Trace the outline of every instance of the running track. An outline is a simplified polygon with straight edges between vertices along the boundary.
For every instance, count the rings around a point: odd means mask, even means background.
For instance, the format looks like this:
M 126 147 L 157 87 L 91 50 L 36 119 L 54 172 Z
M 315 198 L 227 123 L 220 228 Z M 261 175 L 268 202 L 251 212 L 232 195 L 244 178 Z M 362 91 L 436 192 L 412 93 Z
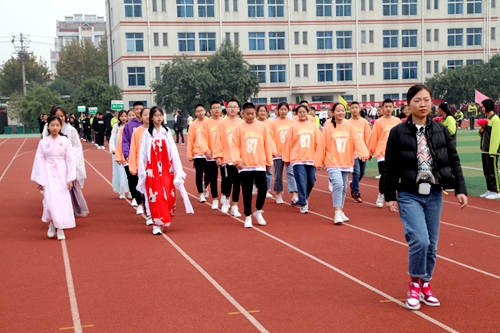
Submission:
M 150 229 L 128 204 L 113 193 L 111 186 L 111 155 L 84 142 L 88 178 L 83 189 L 91 212 L 87 218 L 77 218 L 77 228 L 66 231 L 67 241 L 46 238 L 46 224 L 40 222 L 42 196 L 29 179 L 38 139 L 0 139 L 0 199 L 2 215 L 0 221 L 0 332 L 347 332 L 498 332 L 500 325 L 498 294 L 500 290 L 500 202 L 470 197 L 470 206 L 461 211 L 452 194 L 445 198 L 438 258 L 433 287 L 442 304 L 439 308 L 422 307 L 417 313 L 402 308 L 407 289 L 407 249 L 398 215 L 376 207 L 377 180 L 365 178 L 362 183 L 363 204 L 354 204 L 348 197 L 344 211 L 352 221 L 341 226 L 333 226 L 331 201 L 325 171 L 318 172 L 316 186 L 309 201 L 311 212 L 307 215 L 299 214 L 298 209 L 287 205 L 276 205 L 273 199 L 266 199 L 265 214 L 268 226 L 244 230 L 241 219 L 235 219 L 198 202 L 192 166 L 186 159 L 184 146 L 178 146 L 188 178 L 186 187 L 192 198 L 195 215 L 186 215 L 180 199 L 172 227 L 162 236 L 153 236 Z

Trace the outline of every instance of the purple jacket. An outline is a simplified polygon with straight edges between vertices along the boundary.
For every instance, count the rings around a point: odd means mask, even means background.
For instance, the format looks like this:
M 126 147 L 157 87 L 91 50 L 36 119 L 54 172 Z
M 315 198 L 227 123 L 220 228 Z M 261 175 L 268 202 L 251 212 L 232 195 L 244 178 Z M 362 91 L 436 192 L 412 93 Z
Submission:
M 124 157 L 124 158 L 128 158 L 130 151 L 131 138 L 133 133 L 134 129 L 142 125 L 143 124 L 134 118 L 133 119 L 126 123 L 123 130 L 122 139 L 122 150 Z

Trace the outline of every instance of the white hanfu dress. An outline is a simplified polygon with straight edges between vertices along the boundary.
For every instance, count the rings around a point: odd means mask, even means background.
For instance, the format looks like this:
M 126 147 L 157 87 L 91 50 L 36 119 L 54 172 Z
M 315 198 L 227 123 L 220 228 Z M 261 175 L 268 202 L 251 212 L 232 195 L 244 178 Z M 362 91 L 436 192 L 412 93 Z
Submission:
M 111 156 L 112 160 L 113 170 L 112 176 L 113 174 L 112 183 L 114 192 L 122 195 L 127 192 L 129 192 L 128 182 L 126 173 L 124 167 L 116 162 L 114 153 Z M 117 150 L 116 149 L 117 143 L 120 131 L 123 131 L 124 126 L 118 126 L 118 123 L 113 126 L 109 142 L 109 150 L 111 153 Z
M 59 135 L 55 140 L 50 136 L 43 138 L 39 143 L 32 170 L 31 179 L 44 187 L 43 194 L 44 193 L 42 222 L 52 222 L 57 229 L 63 229 L 72 228 L 76 226 L 70 193 L 68 189 L 68 182 L 73 182 L 76 178 L 76 166 L 73 146 L 67 137 Z

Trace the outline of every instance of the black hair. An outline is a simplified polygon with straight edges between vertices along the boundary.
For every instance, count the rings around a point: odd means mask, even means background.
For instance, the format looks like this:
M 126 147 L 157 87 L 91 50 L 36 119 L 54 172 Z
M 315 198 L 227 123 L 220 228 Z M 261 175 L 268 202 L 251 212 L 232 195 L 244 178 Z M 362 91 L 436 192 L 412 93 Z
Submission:
M 359 103 L 357 101 L 353 101 L 353 103 L 352 101 L 350 105 L 353 106 L 351 105 L 355 104 L 359 106 Z
M 118 127 L 122 126 L 120 119 L 120 118 L 122 114 L 126 114 L 128 118 L 128 111 L 122 110 L 120 112 L 119 110 L 118 117 L 118 123 L 117 121 Z
M 238 106 L 239 109 L 241 106 L 239 102 L 235 99 L 231 99 L 226 103 L 229 104 L 231 102 L 236 102 Z
M 266 110 L 267 114 L 269 111 L 267 109 L 266 105 L 261 104 L 263 105 L 258 105 L 256 109 L 257 111 L 262 107 Z
M 310 103 L 306 100 L 301 100 L 299 104 L 303 104 L 304 103 L 308 104 Z
M 195 111 L 198 107 L 202 106 L 201 107 L 205 108 L 203 104 L 199 103 L 200 104 L 197 104 L 194 108 Z
M 61 129 L 58 134 L 62 136 L 67 136 L 61 132 L 63 124 L 63 123 L 60 117 L 55 115 L 51 115 L 47 120 L 47 131 L 49 135 L 51 135 L 50 128 L 49 130 L 49 125 L 52 121 L 57 120 L 61 125 Z
M 492 111 L 494 111 L 494 101 L 491 99 L 486 99 L 482 101 L 482 103 L 484 107 L 484 112 L 486 113 Z
M 407 93 L 407 104 L 409 105 L 411 100 L 412 100 L 415 95 L 422 90 L 426 89 L 429 93 L 431 98 L 432 98 L 432 91 L 427 86 L 420 84 L 410 87 Z
M 278 111 L 281 107 L 281 106 L 285 105 L 289 111 L 290 109 L 289 104 L 286 102 L 280 102 L 278 105 Z
M 448 103 L 446 102 L 441 102 L 439 105 L 439 109 L 443 110 L 445 112 L 446 116 L 445 118 L 449 116 L 452 116 L 451 112 L 448 107 Z
M 243 112 L 245 109 L 251 109 L 256 110 L 256 108 L 254 104 L 250 102 L 247 102 L 243 104 L 242 108 Z
M 332 114 L 333 113 L 338 105 L 342 105 L 343 107 L 343 104 L 339 102 L 338 102 L 334 104 L 331 110 L 332 110 Z M 331 121 L 334 127 L 335 128 L 336 128 L 336 124 L 335 117 L 332 115 Z M 344 108 L 345 110 L 345 105 Z
M 214 104 L 218 104 L 221 105 L 221 102 L 215 100 L 210 103 L 210 107 L 211 109 Z
M 144 110 L 149 109 L 147 110 L 152 110 L 148 108 L 143 108 L 140 113 L 141 117 L 142 117 Z
M 386 104 L 390 104 L 394 105 L 394 101 L 392 99 L 388 98 L 387 98 L 383 100 L 382 105 L 382 106 Z
M 141 101 L 137 101 L 133 103 L 133 107 L 138 106 L 144 106 L 144 105 Z
M 65 119 L 65 120 L 62 125 L 64 126 L 64 123 L 68 121 L 69 120 L 65 109 L 61 106 L 53 106 L 51 109 L 49 116 L 54 116 L 57 111 L 59 111 L 63 112 Z
M 153 133 L 153 129 L 155 128 L 154 123 L 152 120 L 153 117 L 156 112 L 156 111 L 160 111 L 164 116 L 165 114 L 162 108 L 158 106 L 154 106 L 150 109 L 149 120 L 150 120 L 149 125 L 148 131 L 152 137 Z M 162 126 L 169 134 L 169 129 L 162 121 Z

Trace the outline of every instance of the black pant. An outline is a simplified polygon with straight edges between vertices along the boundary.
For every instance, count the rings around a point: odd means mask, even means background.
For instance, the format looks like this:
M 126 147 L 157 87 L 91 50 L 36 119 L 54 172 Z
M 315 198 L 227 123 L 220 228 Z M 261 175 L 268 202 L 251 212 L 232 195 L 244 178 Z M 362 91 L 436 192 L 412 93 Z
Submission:
M 244 207 L 244 215 L 249 217 L 252 213 L 252 193 L 254 182 L 257 188 L 256 210 L 260 210 L 263 208 L 265 201 L 267 192 L 267 188 L 266 171 L 243 171 L 240 175 Z
M 142 204 L 142 194 L 138 191 L 137 191 L 136 187 L 138 183 L 138 176 L 136 175 L 132 175 L 129 170 L 129 166 L 128 165 L 124 167 L 127 175 L 127 178 L 130 192 L 132 196 L 136 201 L 138 205 Z
M 221 193 L 229 199 L 232 192 L 231 198 L 233 203 L 237 203 L 239 201 L 240 189 L 240 179 L 239 174 L 237 168 L 233 165 L 226 165 L 220 167 L 221 175 Z
M 106 132 L 106 139 L 109 144 L 109 142 L 110 138 L 112 129 L 107 129 Z
M 95 136 L 96 144 L 99 146 L 104 146 L 104 133 L 100 133 L 96 132 Z
M 487 190 L 494 192 L 499 192 L 500 188 L 498 174 L 498 155 L 492 155 L 492 156 L 487 153 L 482 153 L 482 158 L 483 172 L 486 180 Z
M 472 116 L 469 118 L 470 122 L 469 126 L 470 130 L 474 130 L 475 121 L 475 117 L 473 116 Z
M 378 162 L 378 169 L 379 173 L 381 176 L 379 180 L 379 193 L 384 193 L 384 185 L 385 185 L 384 181 L 385 177 L 384 178 L 385 161 L 382 161 Z
M 205 166 L 205 184 L 206 186 L 210 185 L 210 189 L 212 197 L 214 199 L 218 198 L 218 169 L 217 165 L 215 161 L 206 161 Z
M 200 195 L 203 191 L 203 176 L 205 172 L 205 179 L 207 178 L 206 175 L 206 159 L 204 158 L 195 158 L 194 161 L 195 175 L 195 179 L 197 190 Z
M 176 139 L 176 143 L 179 143 L 179 136 L 181 137 L 182 141 L 182 143 L 186 143 L 184 142 L 183 129 L 184 128 L 180 128 L 176 127 L 175 129 Z

